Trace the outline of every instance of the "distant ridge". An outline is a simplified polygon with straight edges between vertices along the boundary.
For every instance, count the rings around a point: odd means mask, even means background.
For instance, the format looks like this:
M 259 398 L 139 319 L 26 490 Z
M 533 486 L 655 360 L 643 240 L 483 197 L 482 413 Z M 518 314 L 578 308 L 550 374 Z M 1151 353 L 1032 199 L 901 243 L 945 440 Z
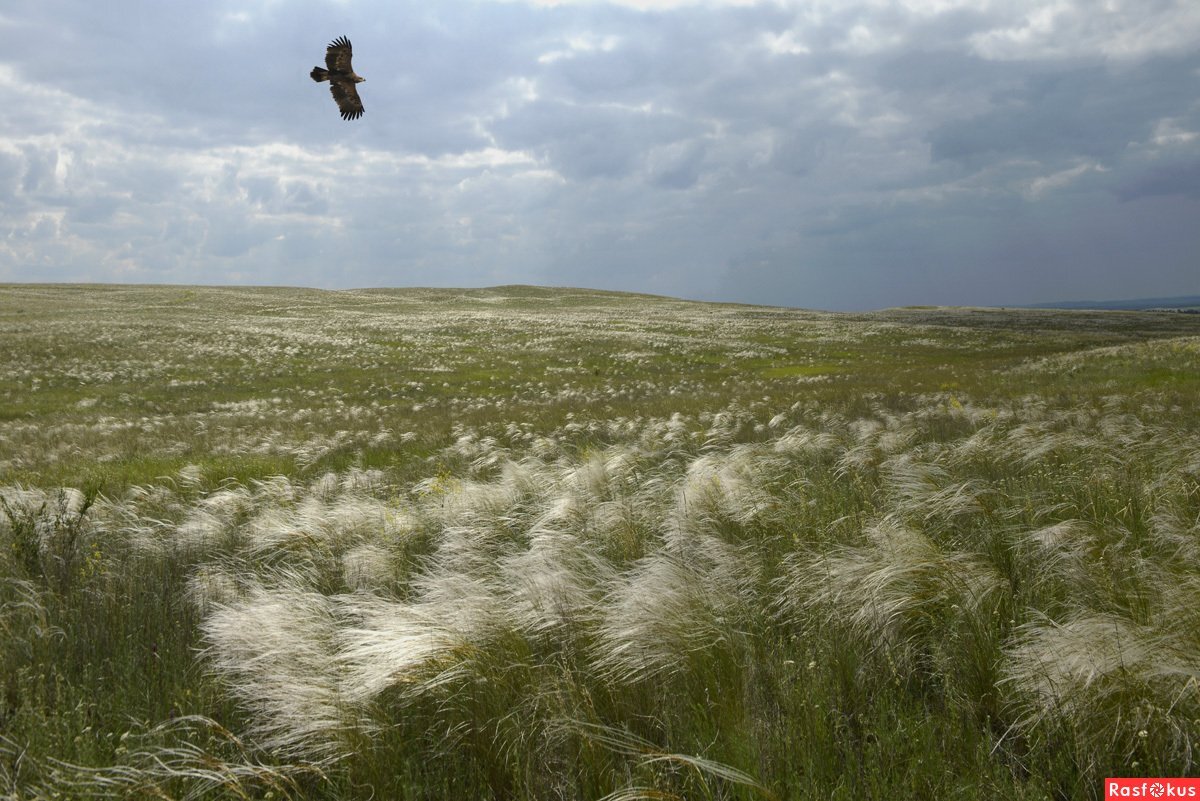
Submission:
M 1027 308 L 1052 309 L 1081 309 L 1114 310 L 1183 309 L 1200 309 L 1200 295 L 1187 296 L 1099 301 L 1092 300 L 1074 301 L 1064 301 L 1047 303 L 1031 304 Z

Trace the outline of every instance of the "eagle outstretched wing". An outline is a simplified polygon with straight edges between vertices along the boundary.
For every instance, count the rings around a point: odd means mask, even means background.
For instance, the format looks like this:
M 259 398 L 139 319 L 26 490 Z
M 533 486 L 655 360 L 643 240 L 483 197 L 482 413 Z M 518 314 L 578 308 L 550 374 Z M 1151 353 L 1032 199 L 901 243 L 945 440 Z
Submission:
M 330 90 L 338 106 L 342 118 L 347 120 L 356 119 L 362 116 L 365 111 L 353 80 L 331 78 Z
M 347 37 L 343 35 L 332 42 L 328 45 L 325 60 L 328 70 L 332 73 L 341 73 L 353 75 L 352 62 L 352 46 Z

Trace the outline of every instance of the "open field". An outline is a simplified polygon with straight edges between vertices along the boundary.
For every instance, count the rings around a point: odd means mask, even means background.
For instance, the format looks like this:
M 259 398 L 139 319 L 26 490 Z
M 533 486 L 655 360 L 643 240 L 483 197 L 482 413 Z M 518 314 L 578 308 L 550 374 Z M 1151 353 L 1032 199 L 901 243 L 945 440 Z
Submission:
M 542 799 L 1099 798 L 1104 775 L 1197 775 L 1200 734 L 1200 316 L 1170 313 L 928 309 L 832 314 L 551 288 L 368 291 L 0 285 L 0 798 Z

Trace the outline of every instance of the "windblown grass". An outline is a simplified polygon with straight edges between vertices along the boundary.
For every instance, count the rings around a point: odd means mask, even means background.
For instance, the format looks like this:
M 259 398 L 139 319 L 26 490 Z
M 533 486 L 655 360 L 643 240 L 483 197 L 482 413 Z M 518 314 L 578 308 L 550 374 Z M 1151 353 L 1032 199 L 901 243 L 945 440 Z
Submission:
M 0 327 L 17 348 L 5 352 L 0 448 L 0 790 L 5 797 L 252 798 L 1098 798 L 1104 775 L 1196 775 L 1200 716 L 1200 398 L 1188 377 L 1200 374 L 1200 322 L 1184 315 L 908 310 L 853 317 L 517 287 L 475 292 L 313 293 L 284 290 L 5 287 L 0 295 Z

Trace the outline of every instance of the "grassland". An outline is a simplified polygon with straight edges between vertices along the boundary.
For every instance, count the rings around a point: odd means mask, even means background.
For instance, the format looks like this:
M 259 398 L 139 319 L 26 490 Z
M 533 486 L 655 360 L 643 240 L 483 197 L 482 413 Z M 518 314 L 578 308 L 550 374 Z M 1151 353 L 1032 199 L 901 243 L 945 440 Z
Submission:
M 1200 706 L 1200 317 L 1186 314 L 920 308 L 842 315 L 536 287 L 379 291 L 0 285 L 0 796 L 7 798 L 541 799 L 1098 798 L 1104 775 L 1197 775 Z

